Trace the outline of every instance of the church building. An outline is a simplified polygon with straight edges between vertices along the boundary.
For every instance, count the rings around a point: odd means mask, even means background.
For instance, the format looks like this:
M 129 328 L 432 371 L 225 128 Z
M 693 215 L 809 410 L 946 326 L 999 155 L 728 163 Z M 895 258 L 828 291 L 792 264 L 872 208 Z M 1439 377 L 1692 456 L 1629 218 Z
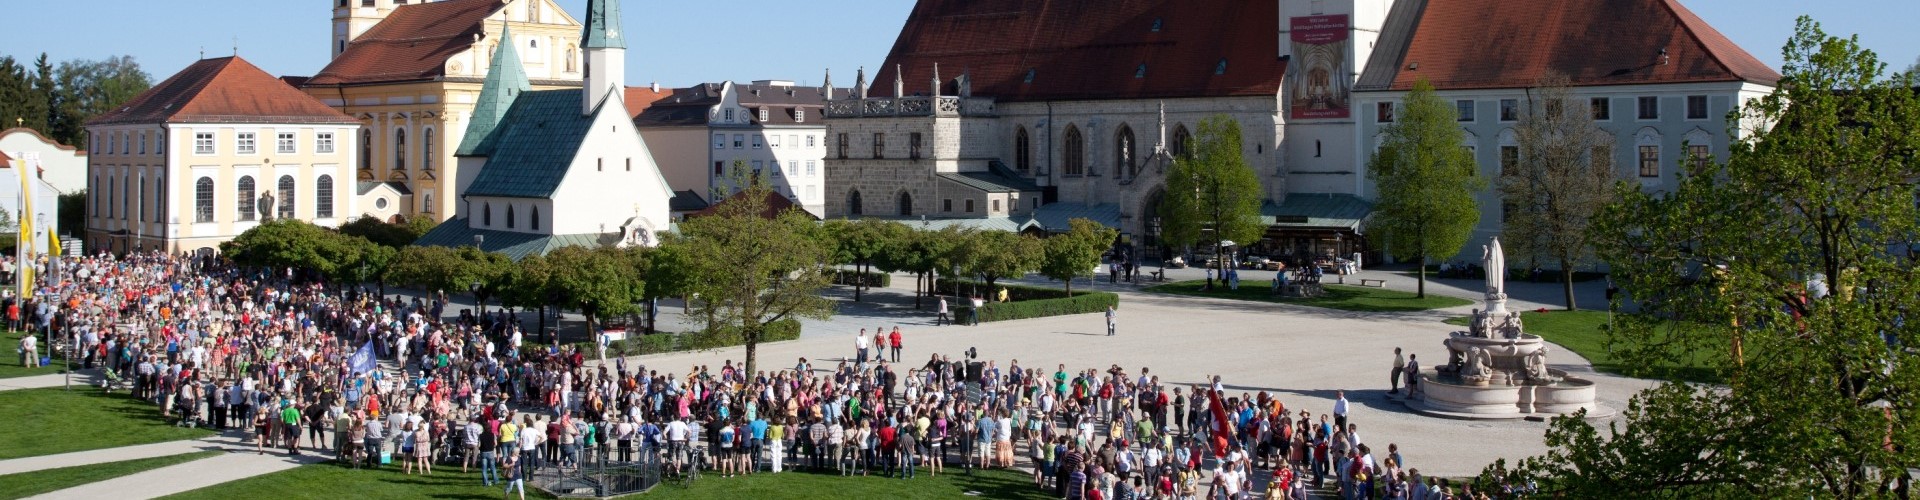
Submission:
M 624 103 L 625 42 L 620 32 L 618 0 L 589 0 L 584 33 L 577 44 L 584 51 L 583 86 L 575 89 L 534 90 L 516 48 L 507 44 L 495 52 L 471 118 L 457 151 L 459 176 L 453 179 L 459 196 L 454 216 L 421 238 L 416 244 L 454 247 L 476 245 L 484 250 L 503 252 L 516 259 L 566 246 L 657 245 L 659 231 L 669 230 L 671 189 L 662 176 Z M 504 38 L 512 37 L 510 28 L 501 30 Z

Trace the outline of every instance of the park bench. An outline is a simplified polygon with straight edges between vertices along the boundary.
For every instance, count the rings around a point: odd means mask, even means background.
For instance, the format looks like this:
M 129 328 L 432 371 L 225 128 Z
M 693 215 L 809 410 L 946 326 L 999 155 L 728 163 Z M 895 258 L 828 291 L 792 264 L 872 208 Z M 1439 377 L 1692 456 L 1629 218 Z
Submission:
M 1149 273 L 1149 274 L 1155 282 L 1161 282 L 1165 281 L 1165 270 L 1157 270 Z
M 1359 280 L 1361 286 L 1378 287 L 1384 287 L 1384 279 L 1363 279 L 1365 278 Z

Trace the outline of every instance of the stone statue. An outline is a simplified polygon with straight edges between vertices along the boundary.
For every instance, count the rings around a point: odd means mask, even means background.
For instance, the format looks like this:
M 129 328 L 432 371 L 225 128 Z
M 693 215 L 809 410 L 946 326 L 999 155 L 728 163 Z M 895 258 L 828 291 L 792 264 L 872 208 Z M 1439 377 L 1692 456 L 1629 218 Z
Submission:
M 1472 384 L 1485 384 L 1492 378 L 1491 354 L 1481 347 L 1474 347 L 1466 351 L 1465 364 L 1460 374 L 1463 380 Z
M 269 220 L 274 216 L 274 211 L 276 207 L 275 198 L 271 190 L 262 193 L 257 201 L 256 208 L 262 221 Z
M 1547 367 L 1546 356 L 1548 348 L 1544 345 L 1526 356 L 1525 363 L 1526 372 L 1529 379 L 1537 383 L 1550 383 L 1550 373 Z

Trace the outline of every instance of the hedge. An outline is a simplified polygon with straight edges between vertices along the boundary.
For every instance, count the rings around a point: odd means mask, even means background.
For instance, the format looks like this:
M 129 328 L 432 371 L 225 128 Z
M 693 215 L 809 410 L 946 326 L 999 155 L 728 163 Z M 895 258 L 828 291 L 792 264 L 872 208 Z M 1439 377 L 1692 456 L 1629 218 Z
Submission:
M 630 331 L 628 339 L 611 342 L 607 352 L 609 356 L 632 356 L 723 348 L 744 345 L 736 328 L 725 328 L 714 331 L 675 333 L 642 334 L 638 331 Z M 760 342 L 774 342 L 799 339 L 802 325 L 796 320 L 784 319 L 766 325 L 766 330 Z M 589 357 L 597 355 L 597 342 L 580 342 L 573 345 Z M 523 350 L 544 349 L 544 346 L 523 346 Z
M 1004 303 L 988 302 L 980 311 L 980 321 L 985 322 L 1104 312 L 1109 307 L 1118 307 L 1119 295 L 1109 292 L 1077 292 L 1069 298 L 1064 290 L 1029 286 L 996 284 L 996 288 L 1007 288 L 1010 301 Z M 936 283 L 936 288 L 942 295 L 953 295 L 955 287 L 964 291 L 976 286 L 983 292 L 983 299 L 997 295 L 997 290 L 988 292 L 982 284 L 961 280 L 942 280 Z M 964 320 L 972 308 L 969 304 L 954 307 L 956 320 Z
M 984 298 L 992 299 L 997 297 L 997 289 L 1004 288 L 1008 290 L 1010 301 L 1020 301 L 1064 298 L 1068 295 L 1061 289 L 997 283 L 991 291 L 984 283 L 968 280 L 957 280 L 939 279 L 934 286 L 936 294 L 954 296 L 966 296 L 977 291 Z M 1076 292 L 1075 297 L 1088 292 Z
M 885 288 L 890 286 L 891 275 L 883 272 L 861 272 L 854 270 L 846 270 L 836 270 L 833 281 L 834 285 L 853 285 L 855 281 L 864 277 L 864 281 L 867 286 Z

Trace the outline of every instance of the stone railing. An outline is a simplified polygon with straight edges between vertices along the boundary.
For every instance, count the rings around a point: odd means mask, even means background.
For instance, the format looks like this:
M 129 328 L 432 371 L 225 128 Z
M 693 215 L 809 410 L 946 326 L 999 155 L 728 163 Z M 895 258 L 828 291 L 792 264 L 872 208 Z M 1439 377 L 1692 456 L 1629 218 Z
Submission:
M 829 102 L 824 110 L 827 118 L 951 116 L 992 116 L 995 112 L 995 104 L 992 98 L 944 96 L 911 96 L 902 98 L 886 97 L 874 97 L 866 99 L 849 99 Z

